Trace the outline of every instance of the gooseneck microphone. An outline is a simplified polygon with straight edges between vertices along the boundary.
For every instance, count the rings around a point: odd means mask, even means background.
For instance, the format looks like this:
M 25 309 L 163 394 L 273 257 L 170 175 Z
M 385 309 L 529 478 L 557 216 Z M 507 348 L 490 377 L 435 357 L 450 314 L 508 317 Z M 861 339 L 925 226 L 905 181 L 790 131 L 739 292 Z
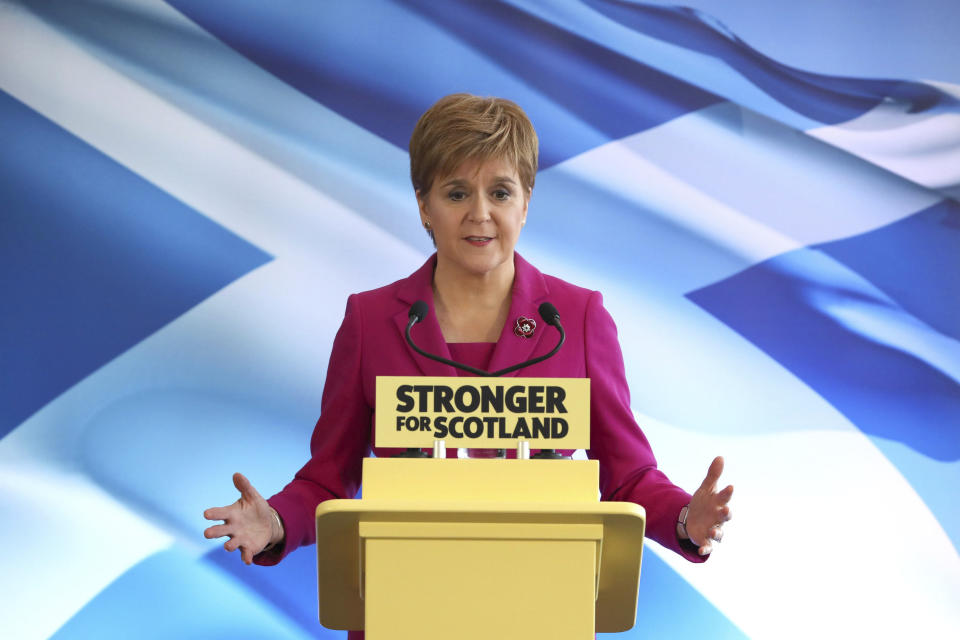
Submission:
M 411 307 L 408 315 L 409 319 L 405 331 L 406 339 L 411 348 L 419 354 L 427 358 L 474 374 L 483 377 L 497 377 L 543 361 L 551 357 L 557 353 L 565 341 L 565 332 L 560 322 L 560 317 L 555 307 L 550 302 L 545 302 L 540 305 L 538 310 L 541 317 L 547 324 L 556 327 L 560 334 L 560 339 L 554 348 L 546 354 L 494 372 L 489 372 L 424 351 L 415 344 L 411 336 L 412 327 L 423 320 L 429 312 L 429 308 L 426 302 L 418 300 Z
M 413 325 L 422 321 L 429 312 L 429 306 L 422 300 L 417 300 L 411 307 L 408 315 L 410 322 L 407 327 L 408 331 Z
M 542 319 L 550 325 L 555 326 L 562 331 L 562 328 L 560 324 L 560 317 L 556 308 L 549 302 L 544 302 L 539 306 L 538 311 Z
M 418 300 L 411 306 L 408 316 L 408 321 L 405 332 L 407 342 L 415 352 L 427 358 L 474 374 L 483 377 L 498 377 L 524 367 L 544 361 L 557 353 L 565 341 L 565 332 L 560 321 L 560 316 L 555 306 L 548 302 L 544 302 L 539 306 L 538 311 L 542 319 L 549 325 L 553 326 L 559 331 L 560 337 L 555 347 L 545 355 L 493 372 L 489 372 L 433 354 L 424 351 L 415 344 L 411 336 L 412 327 L 423 320 L 429 312 L 429 307 L 425 301 Z M 530 457 L 542 459 L 570 459 L 561 454 L 552 449 L 544 449 Z M 427 457 L 426 451 L 409 447 L 405 452 L 399 454 L 398 457 Z

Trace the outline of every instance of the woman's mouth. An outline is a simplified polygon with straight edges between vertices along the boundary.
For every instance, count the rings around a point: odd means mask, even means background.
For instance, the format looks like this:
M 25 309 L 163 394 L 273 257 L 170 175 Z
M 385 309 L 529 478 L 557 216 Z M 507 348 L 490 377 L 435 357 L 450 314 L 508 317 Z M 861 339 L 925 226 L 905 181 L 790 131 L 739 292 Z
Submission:
M 493 238 L 484 236 L 469 236 L 465 238 L 471 245 L 481 247 L 486 245 L 490 243 Z

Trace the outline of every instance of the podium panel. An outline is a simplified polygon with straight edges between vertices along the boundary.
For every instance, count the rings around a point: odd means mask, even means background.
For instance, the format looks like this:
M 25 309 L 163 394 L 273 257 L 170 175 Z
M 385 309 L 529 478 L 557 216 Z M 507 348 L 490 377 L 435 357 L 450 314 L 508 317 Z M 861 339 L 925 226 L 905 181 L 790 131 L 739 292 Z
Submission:
M 360 523 L 365 570 L 365 599 L 382 603 L 376 616 L 366 615 L 366 634 L 370 640 L 456 637 L 477 640 L 493 638 L 525 640 L 535 636 L 563 640 L 583 640 L 593 637 L 596 572 L 602 533 L 602 525 L 561 525 L 518 523 L 397 523 Z
M 389 638 L 524 638 L 589 639 L 595 632 L 620 632 L 634 625 L 645 520 L 643 507 L 628 502 L 599 502 L 597 495 L 598 466 L 595 461 L 412 459 L 365 459 L 363 500 L 329 500 L 316 507 L 319 615 L 322 625 L 334 629 L 366 629 L 370 640 Z

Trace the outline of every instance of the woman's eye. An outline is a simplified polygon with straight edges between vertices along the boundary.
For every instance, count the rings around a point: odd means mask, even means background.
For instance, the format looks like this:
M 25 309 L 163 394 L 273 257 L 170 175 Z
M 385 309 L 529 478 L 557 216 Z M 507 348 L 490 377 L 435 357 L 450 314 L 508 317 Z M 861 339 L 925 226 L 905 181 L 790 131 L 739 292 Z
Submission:
M 493 192 L 494 198 L 498 200 L 507 200 L 510 196 L 510 192 L 502 189 L 498 189 Z
M 466 193 L 462 191 L 453 191 L 448 194 L 449 199 L 453 201 L 463 201 L 466 197 Z

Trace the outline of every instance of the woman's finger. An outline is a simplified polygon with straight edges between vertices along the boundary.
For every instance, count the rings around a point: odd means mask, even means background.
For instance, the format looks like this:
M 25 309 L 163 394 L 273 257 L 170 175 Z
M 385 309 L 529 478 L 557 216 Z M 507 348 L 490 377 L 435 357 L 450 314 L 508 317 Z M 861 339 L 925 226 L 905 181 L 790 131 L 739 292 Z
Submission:
M 731 519 L 731 513 L 728 507 L 725 506 L 715 509 L 710 517 L 707 521 L 713 525 L 711 526 L 721 526 Z
M 262 499 L 262 498 L 258 492 L 244 475 L 238 472 L 233 475 L 234 484 L 243 497 L 249 500 Z
M 706 476 L 700 487 L 701 490 L 709 493 L 713 493 L 716 485 L 716 483 L 722 473 L 724 466 L 724 461 L 722 456 L 717 456 L 712 462 L 709 468 Z
M 719 501 L 723 504 L 729 502 L 732 497 L 734 490 L 733 485 L 729 485 L 721 491 L 716 494 Z
M 231 506 L 211 508 L 205 510 L 203 514 L 205 519 L 212 520 L 227 520 L 231 515 L 234 505 L 229 505 Z
M 233 526 L 226 524 L 222 524 L 209 527 L 204 532 L 204 536 L 209 539 L 232 535 L 233 531 Z

